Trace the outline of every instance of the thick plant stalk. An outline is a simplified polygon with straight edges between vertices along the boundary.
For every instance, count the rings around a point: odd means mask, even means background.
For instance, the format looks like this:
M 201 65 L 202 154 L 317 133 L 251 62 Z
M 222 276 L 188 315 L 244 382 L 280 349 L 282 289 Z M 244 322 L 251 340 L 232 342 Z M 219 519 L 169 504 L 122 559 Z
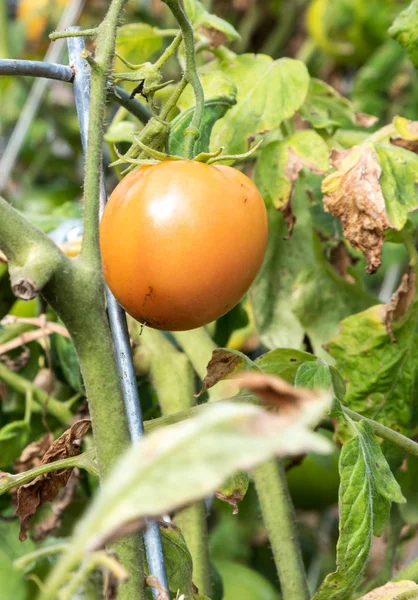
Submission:
M 151 329 L 147 329 L 139 337 L 139 325 L 135 323 L 133 336 L 135 340 L 141 343 L 141 347 L 146 351 L 153 383 L 157 393 L 162 412 L 166 415 L 190 408 L 195 405 L 195 399 L 193 395 L 193 374 L 188 360 L 184 354 L 176 350 L 169 340 L 161 332 Z M 199 588 L 199 593 L 210 596 L 211 588 L 209 555 L 206 518 L 206 508 L 204 502 L 200 502 L 177 513 L 174 520 L 180 527 L 192 557 L 193 565 L 193 582 Z
M 253 477 L 260 504 L 263 519 L 271 545 L 280 583 L 283 600 L 309 600 L 309 592 L 296 530 L 294 510 L 288 490 L 284 468 L 281 462 L 273 460 L 268 462 L 254 470 Z
M 189 127 L 185 132 L 185 140 L 183 152 L 186 159 L 192 159 L 194 156 L 194 150 L 195 144 L 200 135 L 200 130 L 204 108 L 204 91 L 197 72 L 194 37 L 193 29 L 179 0 L 161 0 L 169 7 L 175 18 L 181 30 L 185 51 L 186 67 L 184 75 L 186 80 L 192 85 L 195 98 L 195 107 L 193 117 Z

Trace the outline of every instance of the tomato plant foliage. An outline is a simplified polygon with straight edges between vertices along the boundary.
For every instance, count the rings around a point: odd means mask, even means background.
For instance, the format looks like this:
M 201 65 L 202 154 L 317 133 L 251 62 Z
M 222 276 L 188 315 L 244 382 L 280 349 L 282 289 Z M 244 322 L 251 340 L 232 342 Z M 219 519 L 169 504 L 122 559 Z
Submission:
M 417 430 L 418 110 L 418 2 L 340 0 L 210 1 L 182 0 L 88 2 L 78 19 L 83 32 L 58 32 L 51 37 L 84 36 L 86 49 L 78 59 L 91 81 L 89 142 L 84 157 L 70 82 L 56 81 L 34 116 L 15 163 L 13 130 L 29 91 L 23 70 L 35 75 L 46 48 L 66 2 L 22 1 L 0 6 L 0 90 L 2 96 L 0 198 L 0 587 L 5 600 L 92 598 L 214 600 L 281 598 L 285 600 L 359 600 L 415 597 L 418 567 L 413 559 L 417 523 Z M 144 421 L 145 437 L 131 444 L 119 376 L 124 380 L 129 369 L 118 372 L 105 298 L 105 283 L 129 315 L 127 332 Z M 99 226 L 100 165 L 110 200 Z M 149 535 L 160 548 L 158 578 Z

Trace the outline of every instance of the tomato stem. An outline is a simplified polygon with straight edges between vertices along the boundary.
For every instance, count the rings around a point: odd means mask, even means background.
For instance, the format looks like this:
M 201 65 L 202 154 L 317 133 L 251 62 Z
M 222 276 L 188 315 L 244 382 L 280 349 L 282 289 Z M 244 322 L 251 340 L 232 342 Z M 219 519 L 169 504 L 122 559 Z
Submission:
M 254 470 L 253 475 L 255 485 L 260 504 L 263 519 L 271 545 L 275 563 L 280 582 L 283 600 L 308 600 L 310 596 L 296 529 L 294 509 L 287 485 L 286 477 L 283 465 L 281 461 L 272 460 Z
M 200 129 L 203 116 L 204 106 L 204 91 L 197 72 L 195 46 L 193 29 L 179 1 L 177 0 L 162 0 L 170 9 L 177 21 L 182 33 L 185 50 L 186 65 L 185 76 L 186 80 L 192 85 L 195 98 L 195 107 L 193 117 L 189 127 L 184 133 L 185 137 L 183 152 L 186 159 L 192 159 L 194 155 L 195 142 L 200 138 Z
M 158 60 L 154 63 L 155 69 L 161 69 L 166 62 L 175 54 L 182 41 L 182 34 L 183 33 L 179 32 L 169 46 L 165 50 Z

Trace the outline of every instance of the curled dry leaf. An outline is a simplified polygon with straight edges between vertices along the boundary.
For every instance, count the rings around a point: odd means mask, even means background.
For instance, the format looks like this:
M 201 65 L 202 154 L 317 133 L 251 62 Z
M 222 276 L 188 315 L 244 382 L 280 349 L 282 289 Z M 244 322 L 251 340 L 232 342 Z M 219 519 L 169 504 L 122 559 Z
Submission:
M 21 473 L 36 467 L 40 465 L 45 454 L 51 446 L 54 440 L 52 433 L 49 432 L 39 440 L 31 443 L 23 450 L 19 458 L 15 461 L 14 465 L 16 473 Z
M 398 288 L 394 293 L 389 303 L 383 306 L 383 321 L 386 327 L 389 336 L 392 342 L 395 343 L 396 339 L 392 329 L 392 323 L 402 317 L 414 300 L 416 292 L 416 274 L 414 269 L 410 267 L 407 273 L 405 273 Z
M 58 493 L 61 487 L 65 486 L 72 472 L 72 468 L 55 472 L 51 472 L 37 477 L 29 483 L 21 486 L 17 492 L 17 504 L 16 513 L 20 520 L 21 525 L 19 538 L 23 541 L 27 538 L 27 532 L 31 518 L 42 504 L 52 501 Z M 80 454 L 79 440 L 86 434 L 90 426 L 90 420 L 84 419 L 76 422 L 56 440 L 52 444 L 47 450 L 39 464 L 42 465 Z
M 63 514 L 65 510 L 72 501 L 80 480 L 80 470 L 76 467 L 72 472 L 66 485 L 61 491 L 58 496 L 53 502 L 51 508 L 51 513 L 47 518 L 47 519 L 35 525 L 32 535 L 32 539 L 37 542 L 44 539 L 54 530 L 61 526 Z
M 212 357 L 207 366 L 207 372 L 203 382 L 202 390 L 195 396 L 197 398 L 220 381 L 220 380 L 224 379 L 229 375 L 239 366 L 243 364 L 243 359 L 236 355 L 224 349 L 215 349 L 212 354 Z
M 383 170 L 370 147 L 356 147 L 351 150 L 339 152 L 334 151 L 331 156 L 331 162 L 338 170 L 325 179 L 322 187 L 324 194 L 324 206 L 326 211 L 331 213 L 341 221 L 345 237 L 350 241 L 354 248 L 362 251 L 367 259 L 367 273 L 374 273 L 381 264 L 381 251 L 384 240 L 384 233 L 386 229 L 391 227 L 379 179 Z
M 415 582 L 407 580 L 396 582 L 390 582 L 380 587 L 375 589 L 358 599 L 359 600 L 400 600 L 401 598 L 405 600 L 412 600 L 418 598 L 418 586 Z
M 247 372 L 237 377 L 236 381 L 239 387 L 248 389 L 260 398 L 266 404 L 280 408 L 280 417 L 284 417 L 287 412 L 293 420 L 294 414 L 302 410 L 304 405 L 317 399 L 322 395 L 318 392 L 307 388 L 299 387 L 294 387 L 281 378 L 263 373 Z
M 376 117 L 372 115 L 365 113 L 360 112 L 356 112 L 355 115 L 355 124 L 360 127 L 369 128 L 376 124 L 377 123 L 379 119 Z

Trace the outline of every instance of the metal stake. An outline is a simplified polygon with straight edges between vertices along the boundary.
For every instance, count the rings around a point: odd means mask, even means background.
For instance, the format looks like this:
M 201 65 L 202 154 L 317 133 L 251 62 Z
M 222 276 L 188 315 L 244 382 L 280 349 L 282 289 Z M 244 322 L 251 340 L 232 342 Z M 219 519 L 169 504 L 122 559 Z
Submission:
M 119 375 L 121 381 L 123 396 L 131 439 L 133 443 L 140 439 L 144 433 L 142 414 L 136 382 L 127 327 L 126 315 L 106 285 L 106 294 L 109 318 L 114 344 Z M 87 149 L 90 99 L 90 69 L 86 60 L 82 59 L 80 55 L 85 47 L 83 37 L 69 37 L 67 41 L 70 62 L 75 68 L 74 88 L 76 108 L 77 112 L 83 149 L 85 154 Z M 158 522 L 150 521 L 144 532 L 144 540 L 149 573 L 157 577 L 161 585 L 168 589 L 168 584 Z M 107 200 L 102 170 L 101 175 L 100 212 L 102 213 Z M 160 592 L 152 587 L 153 598 L 157 597 Z M 79 27 L 70 27 L 68 31 L 76 31 L 82 29 Z

